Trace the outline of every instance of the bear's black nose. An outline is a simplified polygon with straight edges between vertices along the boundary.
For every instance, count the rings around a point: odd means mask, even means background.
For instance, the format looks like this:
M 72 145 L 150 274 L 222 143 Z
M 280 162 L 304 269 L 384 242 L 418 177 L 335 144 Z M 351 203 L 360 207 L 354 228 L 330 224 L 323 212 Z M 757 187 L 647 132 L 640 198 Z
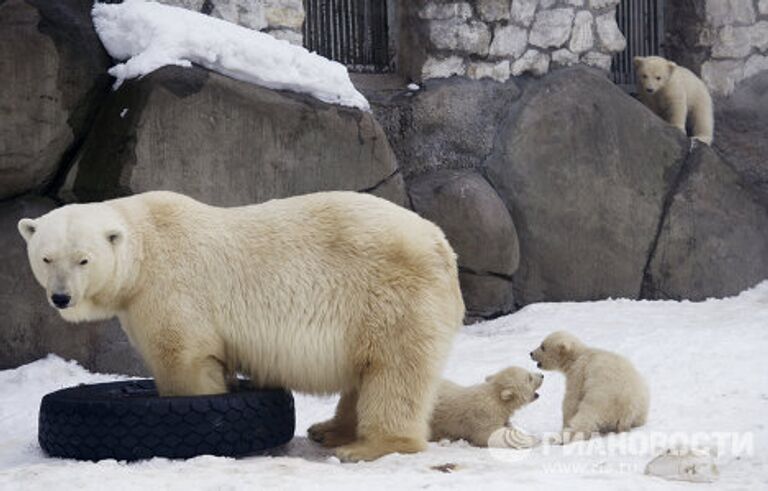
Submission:
M 71 297 L 65 294 L 53 294 L 51 297 L 52 302 L 57 308 L 62 309 L 66 308 L 69 304 Z

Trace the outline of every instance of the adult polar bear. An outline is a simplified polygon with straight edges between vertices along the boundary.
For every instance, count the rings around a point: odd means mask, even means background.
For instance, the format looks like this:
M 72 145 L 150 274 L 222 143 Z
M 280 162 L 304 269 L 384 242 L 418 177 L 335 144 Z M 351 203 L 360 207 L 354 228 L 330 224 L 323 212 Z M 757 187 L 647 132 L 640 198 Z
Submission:
M 122 327 L 150 367 L 162 396 L 226 393 L 228 377 L 240 370 L 262 386 L 280 386 L 314 394 L 342 393 L 335 418 L 315 426 L 313 434 L 326 432 L 343 460 L 371 460 L 392 452 L 411 453 L 426 448 L 428 420 L 443 363 L 464 314 L 454 254 L 440 228 L 413 213 L 377 197 L 350 192 L 327 192 L 294 197 L 238 208 L 216 208 L 172 192 L 151 192 L 105 202 L 64 206 L 36 219 L 21 219 L 18 227 L 27 244 L 31 268 L 52 303 L 66 320 L 74 322 L 118 317 Z M 350 411 L 356 411 L 357 431 L 353 441 L 330 437 L 344 432 L 337 427 L 352 419 Z

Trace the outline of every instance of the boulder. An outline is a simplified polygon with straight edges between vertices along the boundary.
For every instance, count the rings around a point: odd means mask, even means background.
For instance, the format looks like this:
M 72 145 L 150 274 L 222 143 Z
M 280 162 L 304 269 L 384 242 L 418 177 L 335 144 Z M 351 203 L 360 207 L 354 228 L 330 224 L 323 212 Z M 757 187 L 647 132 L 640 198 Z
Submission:
M 442 170 L 421 175 L 408 181 L 408 191 L 413 208 L 418 213 L 441 227 L 458 256 L 458 262 L 461 273 L 461 285 L 467 309 L 467 315 L 471 318 L 487 318 L 512 312 L 514 304 L 511 276 L 517 269 L 520 257 L 517 234 L 511 217 L 503 202 L 485 179 L 474 171 L 462 171 Z
M 523 97 L 505 109 L 510 114 L 496 138 L 497 144 L 486 163 L 486 175 L 511 212 L 520 242 L 520 266 L 514 277 L 516 302 L 523 304 L 539 301 L 593 300 L 609 297 L 638 298 L 644 271 L 663 210 L 664 201 L 682 165 L 688 146 L 686 138 L 612 83 L 601 73 L 580 66 L 560 70 L 527 87 Z
M 714 145 L 720 154 L 758 195 L 763 202 L 768 205 L 768 71 L 747 79 L 739 84 L 735 92 L 730 97 L 716 100 L 716 117 Z
M 92 2 L 84 0 L 7 0 L 0 3 L 0 78 L 3 86 L 0 94 L 0 200 L 30 191 L 43 189 L 54 180 L 60 165 L 82 137 L 109 82 L 107 72 L 109 61 L 92 27 L 90 9 Z
M 398 92 L 394 95 L 377 98 L 372 94 L 371 103 L 377 118 L 383 125 L 405 178 L 423 173 L 431 169 L 457 169 L 478 167 L 492 150 L 497 129 L 505 118 L 510 104 L 520 96 L 520 88 L 511 80 L 501 83 L 486 79 L 476 81 L 455 77 L 444 80 L 431 80 L 424 83 L 418 92 Z
M 32 197 L 23 197 L 3 202 L 0 206 L 0 284 L 4 285 L 0 299 L 0 308 L 4 314 L 4 319 L 0 327 L 0 369 L 12 368 L 54 353 L 65 358 L 76 360 L 89 369 L 102 372 L 138 374 L 146 373 L 140 360 L 115 320 L 108 322 L 73 324 L 64 321 L 46 301 L 44 289 L 36 282 L 28 262 L 25 243 L 17 231 L 17 220 L 26 217 L 37 217 L 53 209 L 56 205 L 48 199 Z
M 686 162 L 684 176 L 669 205 L 649 267 L 643 290 L 643 298 L 703 300 L 710 297 L 722 297 L 734 295 L 768 278 L 768 209 L 733 170 L 709 147 L 698 144 Z
M 164 189 L 184 193 L 209 204 L 224 206 L 242 205 L 311 192 L 329 190 L 369 191 L 403 205 L 406 201 L 404 185 L 384 132 L 370 113 L 323 103 L 308 96 L 276 91 L 239 81 L 199 68 L 165 67 L 139 80 L 129 81 L 105 100 L 93 129 L 88 136 L 60 194 L 63 199 L 81 201 L 99 200 L 151 190 Z

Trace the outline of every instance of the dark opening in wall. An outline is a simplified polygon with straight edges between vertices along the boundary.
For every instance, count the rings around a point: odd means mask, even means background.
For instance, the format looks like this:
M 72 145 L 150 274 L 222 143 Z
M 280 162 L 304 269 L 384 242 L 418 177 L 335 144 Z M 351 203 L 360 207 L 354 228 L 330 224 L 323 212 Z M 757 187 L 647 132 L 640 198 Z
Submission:
M 618 26 L 627 40 L 626 50 L 614 56 L 612 67 L 612 74 L 614 82 L 621 85 L 634 86 L 635 82 L 635 73 L 633 62 L 634 56 L 649 56 L 654 55 L 663 56 L 664 24 L 664 9 L 666 0 L 621 0 L 616 13 Z
M 392 69 L 392 55 L 390 47 L 389 2 L 385 0 L 304 0 L 306 18 L 304 25 L 304 47 L 326 57 L 344 64 L 352 71 L 363 72 L 386 72 Z

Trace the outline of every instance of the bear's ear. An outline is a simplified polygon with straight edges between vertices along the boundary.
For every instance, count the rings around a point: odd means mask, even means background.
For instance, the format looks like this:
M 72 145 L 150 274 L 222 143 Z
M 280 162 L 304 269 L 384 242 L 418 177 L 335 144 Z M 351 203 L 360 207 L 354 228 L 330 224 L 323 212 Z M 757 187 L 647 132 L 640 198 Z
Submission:
M 17 226 L 20 233 L 24 240 L 28 242 L 36 231 L 37 224 L 34 219 L 24 218 L 19 221 Z
M 668 70 L 670 75 L 671 75 L 677 66 L 677 64 L 671 61 L 668 61 L 667 64 Z
M 490 375 L 485 378 L 485 382 L 489 383 L 493 381 L 494 377 L 494 375 Z
M 506 401 L 511 401 L 517 399 L 517 395 L 516 391 L 510 388 L 506 388 L 502 390 L 501 389 L 500 396 L 501 400 Z
M 571 349 L 572 347 L 572 342 L 569 340 L 563 339 L 556 341 L 555 347 L 556 351 L 561 354 L 565 353 Z
M 644 58 L 639 56 L 635 56 L 633 59 L 633 63 L 635 67 L 637 67 L 641 66 L 644 60 Z
M 107 231 L 105 235 L 108 242 L 113 245 L 117 244 L 122 241 L 123 235 L 122 231 L 116 229 L 112 229 Z

